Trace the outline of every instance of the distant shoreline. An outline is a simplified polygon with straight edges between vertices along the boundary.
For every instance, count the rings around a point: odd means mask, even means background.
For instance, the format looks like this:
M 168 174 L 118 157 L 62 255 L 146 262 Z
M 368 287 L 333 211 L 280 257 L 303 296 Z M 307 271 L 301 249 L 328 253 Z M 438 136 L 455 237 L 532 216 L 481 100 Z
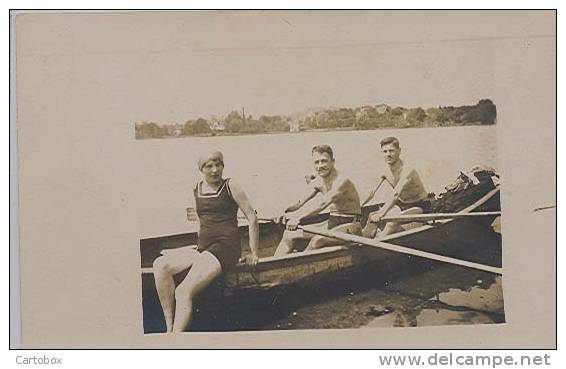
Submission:
M 224 117 L 218 117 L 213 115 L 208 118 L 189 119 L 184 123 L 175 123 L 165 124 L 143 121 L 135 123 L 135 139 L 175 137 L 207 137 L 282 133 L 325 132 L 414 128 L 430 127 L 491 125 L 496 124 L 496 105 L 489 99 L 481 99 L 475 105 L 430 107 L 426 109 L 419 107 L 413 108 L 395 107 L 385 104 L 359 106 L 354 108 L 329 108 L 317 109 L 311 108 L 301 113 L 296 113 L 288 115 L 262 116 L 255 118 L 251 115 L 245 113 L 245 109 L 234 110 Z
M 333 128 L 307 129 L 293 132 L 287 131 L 248 132 L 244 133 L 239 132 L 229 133 L 214 133 L 174 136 L 152 137 L 136 137 L 135 140 L 151 140 L 174 139 L 200 138 L 215 137 L 251 136 L 262 135 L 289 134 L 294 134 L 299 135 L 305 133 L 324 133 L 339 132 L 362 131 L 375 131 L 401 129 L 412 129 L 435 128 L 468 127 L 466 126 L 493 126 L 497 123 L 487 124 L 478 121 L 476 122 L 461 124 L 437 124 L 439 125 L 430 124 L 418 126 L 407 126 L 395 127 L 395 126 L 379 128 L 359 129 L 352 127 Z

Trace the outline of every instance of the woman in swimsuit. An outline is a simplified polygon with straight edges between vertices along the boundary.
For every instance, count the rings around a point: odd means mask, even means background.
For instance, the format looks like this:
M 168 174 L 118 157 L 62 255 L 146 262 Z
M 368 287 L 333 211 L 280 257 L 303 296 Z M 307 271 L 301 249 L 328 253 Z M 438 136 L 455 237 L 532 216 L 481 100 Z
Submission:
M 199 158 L 198 165 L 204 179 L 194 186 L 193 190 L 200 224 L 197 249 L 191 248 L 182 248 L 179 252 L 168 253 L 156 259 L 153 268 L 157 291 L 164 313 L 168 333 L 173 332 L 181 332 L 189 326 L 191 320 L 193 299 L 222 273 L 234 267 L 240 259 L 241 250 L 237 216 L 238 209 L 242 210 L 249 223 L 249 236 L 251 253 L 244 260 L 247 265 L 255 266 L 259 260 L 257 255 L 259 232 L 257 217 L 246 195 L 239 185 L 232 180 L 223 178 L 224 161 L 222 153 L 214 151 Z M 188 269 L 189 272 L 182 282 L 176 287 L 172 276 Z

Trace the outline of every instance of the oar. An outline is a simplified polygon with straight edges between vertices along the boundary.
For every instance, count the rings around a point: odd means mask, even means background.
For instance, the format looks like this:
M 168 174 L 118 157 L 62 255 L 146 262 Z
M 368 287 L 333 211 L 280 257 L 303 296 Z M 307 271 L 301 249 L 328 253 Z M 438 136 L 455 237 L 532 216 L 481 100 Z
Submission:
M 432 221 L 446 219 L 470 218 L 481 217 L 500 216 L 502 212 L 498 211 L 491 211 L 489 212 L 481 212 L 459 213 L 442 213 L 420 214 L 412 214 L 392 216 L 385 217 L 380 220 L 387 222 L 413 222 Z
M 547 205 L 549 206 L 544 206 L 538 207 L 534 209 L 535 212 L 543 210 L 551 209 L 556 208 L 556 205 Z
M 476 263 L 454 258 L 427 252 L 393 244 L 350 234 L 330 230 L 326 230 L 311 226 L 299 226 L 303 231 L 348 242 L 358 243 L 395 252 L 411 255 L 428 259 L 466 267 L 484 271 L 500 275 L 502 275 L 502 269 L 497 267 Z
M 375 188 L 368 196 L 366 200 L 362 203 L 362 207 L 366 205 L 372 199 L 373 199 L 376 193 L 380 188 L 383 183 L 386 179 L 385 177 L 381 177 L 380 181 L 379 182 Z

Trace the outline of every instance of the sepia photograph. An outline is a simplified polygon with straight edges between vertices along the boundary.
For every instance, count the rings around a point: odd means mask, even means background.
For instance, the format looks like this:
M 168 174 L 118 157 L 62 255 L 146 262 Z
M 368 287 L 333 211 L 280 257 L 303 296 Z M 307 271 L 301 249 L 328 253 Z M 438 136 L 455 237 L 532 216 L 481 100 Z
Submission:
M 95 11 L 16 12 L 12 14 L 12 82 L 17 144 L 17 249 L 19 280 L 22 348 L 490 348 L 549 347 L 555 344 L 556 303 L 556 102 L 556 13 L 552 11 L 410 10 L 207 10 Z
M 200 50 L 184 50 L 152 57 L 155 63 L 171 68 L 160 72 L 160 78 L 176 78 L 177 101 L 164 102 L 161 112 L 146 110 L 147 116 L 131 125 L 135 128 L 136 150 L 142 173 L 141 231 L 140 244 L 144 333 L 201 331 L 397 327 L 466 324 L 495 324 L 505 322 L 501 273 L 500 178 L 497 167 L 496 104 L 493 100 L 493 46 L 490 40 L 441 40 L 437 42 L 361 43 L 354 27 L 348 43 L 326 44 L 325 36 L 311 30 L 299 32 L 310 23 L 333 21 L 346 28 L 352 20 L 346 13 L 288 12 L 277 18 L 264 19 L 279 38 L 300 32 L 301 47 L 285 47 L 272 43 L 256 48 L 238 47 L 224 35 Z M 250 29 L 245 42 L 265 42 L 261 33 L 262 13 L 230 13 L 223 15 L 237 23 L 253 17 L 259 29 Z M 370 12 L 354 16 L 370 24 L 390 15 Z M 207 33 L 222 32 L 221 24 Z M 456 91 L 446 89 L 458 83 Z

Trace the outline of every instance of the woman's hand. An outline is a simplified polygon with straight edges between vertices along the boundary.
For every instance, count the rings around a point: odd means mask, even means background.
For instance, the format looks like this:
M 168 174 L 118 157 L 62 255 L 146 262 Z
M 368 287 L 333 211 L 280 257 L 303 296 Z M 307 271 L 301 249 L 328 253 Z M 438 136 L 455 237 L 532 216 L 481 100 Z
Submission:
M 240 260 L 245 264 L 249 266 L 254 266 L 258 264 L 259 258 L 256 253 L 252 253 L 248 254 Z

